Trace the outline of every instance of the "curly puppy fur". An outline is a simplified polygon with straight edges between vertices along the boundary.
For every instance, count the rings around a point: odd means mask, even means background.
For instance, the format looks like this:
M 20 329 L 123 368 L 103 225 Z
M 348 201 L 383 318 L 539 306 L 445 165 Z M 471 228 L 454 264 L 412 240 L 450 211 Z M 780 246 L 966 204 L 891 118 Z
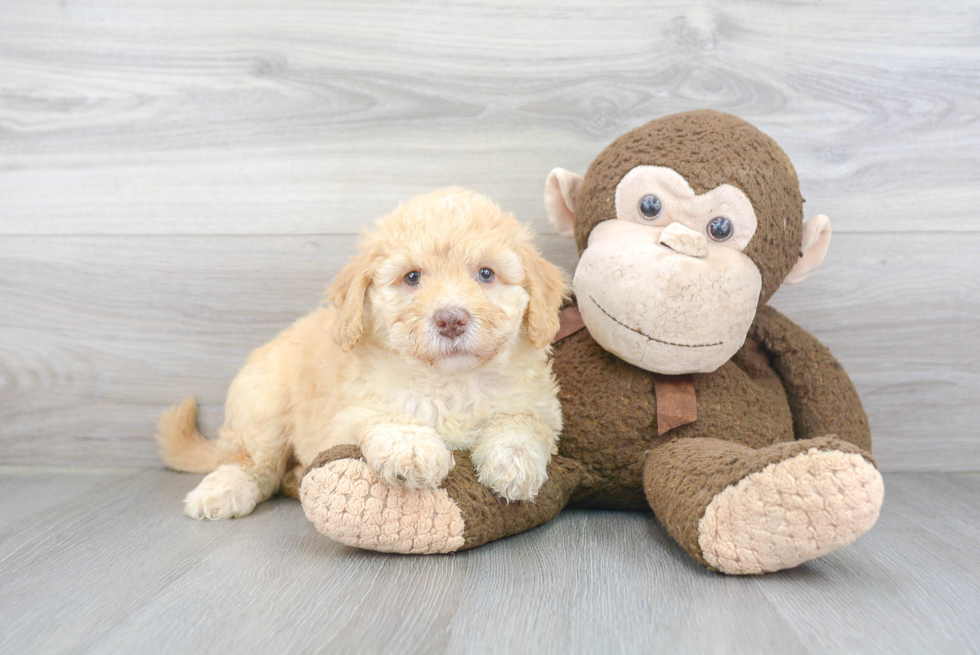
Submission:
M 252 354 L 232 384 L 226 402 L 224 424 L 216 441 L 205 440 L 196 427 L 196 406 L 192 398 L 169 410 L 160 419 L 157 438 L 163 460 L 174 469 L 209 474 L 185 499 L 185 513 L 193 518 L 223 519 L 247 515 L 281 487 L 294 493 L 297 479 L 318 453 L 340 444 L 357 444 L 382 481 L 411 489 L 437 488 L 453 465 L 452 449 L 471 450 L 480 481 L 506 500 L 532 500 L 543 483 L 562 423 L 556 385 L 549 362 L 550 343 L 559 327 L 558 310 L 568 290 L 565 276 L 533 247 L 531 232 L 487 199 L 463 189 L 447 189 L 420 196 L 403 204 L 362 236 L 358 253 L 338 275 L 328 294 L 333 306 L 317 309 Z

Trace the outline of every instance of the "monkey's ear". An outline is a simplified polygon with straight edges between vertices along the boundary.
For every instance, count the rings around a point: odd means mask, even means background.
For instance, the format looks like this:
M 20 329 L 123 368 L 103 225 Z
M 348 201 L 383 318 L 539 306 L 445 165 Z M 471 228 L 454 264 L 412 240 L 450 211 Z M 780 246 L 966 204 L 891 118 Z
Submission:
M 325 295 L 334 305 L 336 313 L 333 325 L 333 338 L 345 353 L 351 350 L 359 340 L 363 331 L 363 310 L 365 294 L 372 280 L 374 271 L 375 253 L 371 251 L 365 251 L 354 257 L 338 274 L 334 282 Z
M 793 267 L 785 279 L 784 284 L 793 285 L 804 281 L 821 264 L 827 253 L 831 237 L 831 225 L 828 217 L 821 214 L 804 221 L 800 258 Z
M 574 238 L 574 223 L 577 200 L 584 178 L 581 176 L 561 168 L 555 168 L 549 174 L 546 182 L 544 194 L 545 211 L 550 222 L 563 237 Z

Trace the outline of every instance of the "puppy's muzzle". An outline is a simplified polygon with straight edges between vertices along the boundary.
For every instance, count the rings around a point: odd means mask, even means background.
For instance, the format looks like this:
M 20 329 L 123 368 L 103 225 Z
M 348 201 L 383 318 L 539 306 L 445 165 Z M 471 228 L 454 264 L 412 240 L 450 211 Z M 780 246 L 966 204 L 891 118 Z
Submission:
M 441 336 L 451 339 L 456 339 L 465 333 L 472 318 L 469 312 L 464 309 L 439 309 L 433 313 L 433 322 Z

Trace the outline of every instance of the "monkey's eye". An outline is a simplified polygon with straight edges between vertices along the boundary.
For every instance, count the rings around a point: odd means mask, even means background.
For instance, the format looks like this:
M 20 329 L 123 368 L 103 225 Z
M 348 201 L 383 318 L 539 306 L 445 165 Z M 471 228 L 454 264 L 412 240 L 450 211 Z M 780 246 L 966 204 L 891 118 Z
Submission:
M 404 276 L 404 282 L 410 286 L 417 286 L 421 280 L 422 274 L 420 271 L 411 271 Z
M 731 237 L 734 231 L 734 227 L 730 219 L 720 216 L 714 218 L 708 223 L 707 232 L 711 239 L 717 242 L 721 242 L 725 241 Z
M 488 283 L 492 282 L 495 278 L 495 274 L 493 270 L 484 267 L 478 270 L 478 277 L 481 282 Z
M 656 195 L 649 194 L 642 197 L 639 202 L 639 209 L 642 215 L 649 219 L 653 219 L 659 216 L 662 211 L 662 205 L 661 201 Z

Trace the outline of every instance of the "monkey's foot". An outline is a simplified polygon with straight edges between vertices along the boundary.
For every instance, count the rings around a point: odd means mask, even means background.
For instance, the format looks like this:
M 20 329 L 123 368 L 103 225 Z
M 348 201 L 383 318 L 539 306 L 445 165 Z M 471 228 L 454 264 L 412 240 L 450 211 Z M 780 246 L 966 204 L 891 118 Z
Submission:
M 338 446 L 319 457 L 302 481 L 299 496 L 307 517 L 322 534 L 334 540 L 350 546 L 383 552 L 423 554 L 450 553 L 462 548 L 464 523 L 460 509 L 445 489 L 410 490 L 385 484 L 362 458 L 358 448 L 351 446 Z
M 751 474 L 717 494 L 707 508 L 698 525 L 698 542 L 706 562 L 712 567 L 729 574 L 754 574 L 790 568 L 828 553 L 853 541 L 875 523 L 883 500 L 884 490 L 883 480 L 875 466 L 860 454 L 812 449 Z
M 471 548 L 536 527 L 552 519 L 563 508 L 586 474 L 582 464 L 556 456 L 548 465 L 548 478 L 533 501 L 508 502 L 480 483 L 469 451 L 454 451 L 456 464 L 438 489 L 408 490 L 386 484 L 364 460 L 359 449 L 349 445 L 336 447 L 318 456 L 302 481 L 300 499 L 309 520 L 327 537 L 351 546 L 385 552 L 432 554 L 454 552 Z

